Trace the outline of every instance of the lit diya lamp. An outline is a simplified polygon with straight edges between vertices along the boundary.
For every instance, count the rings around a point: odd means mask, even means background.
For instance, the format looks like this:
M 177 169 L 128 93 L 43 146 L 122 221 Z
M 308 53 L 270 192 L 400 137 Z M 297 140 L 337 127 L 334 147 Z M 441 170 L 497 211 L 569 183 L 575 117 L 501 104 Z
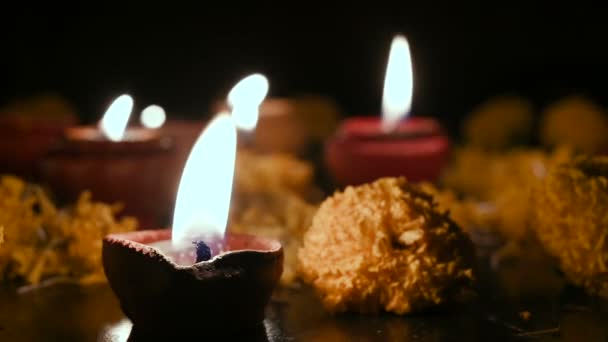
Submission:
M 403 36 L 396 36 L 392 42 L 385 79 L 382 106 L 382 117 L 357 117 L 345 120 L 339 126 L 335 135 L 326 141 L 325 152 L 325 162 L 335 181 L 340 185 L 352 185 L 364 183 L 386 176 L 405 176 L 411 181 L 436 180 L 448 159 L 449 141 L 440 124 L 434 119 L 427 117 L 414 117 L 406 118 L 410 109 L 413 90 L 413 80 L 411 60 L 408 42 Z
M 282 272 L 283 250 L 278 241 L 247 235 L 225 233 L 228 218 L 235 164 L 237 135 L 233 120 L 228 114 L 220 114 L 210 122 L 195 144 L 185 165 L 177 195 L 172 229 L 141 231 L 107 236 L 103 242 L 103 264 L 110 285 L 120 301 L 123 311 L 132 322 L 138 334 L 152 336 L 188 332 L 205 335 L 226 334 L 245 329 L 259 327 L 264 318 L 264 309 Z
M 77 124 L 78 118 L 74 109 L 69 103 L 59 96 L 46 94 L 19 100 L 0 108 L 0 173 L 7 173 L 29 178 L 38 178 L 38 165 L 40 161 L 57 141 L 61 139 L 62 133 L 66 128 Z
M 215 104 L 214 111 L 231 110 L 240 131 L 241 138 L 239 144 L 263 153 L 287 153 L 298 154 L 304 151 L 308 138 L 308 132 L 304 127 L 297 102 L 292 99 L 284 98 L 266 98 L 270 84 L 263 74 L 252 74 L 239 81 L 230 91 L 225 102 L 221 101 Z
M 133 105 L 133 99 L 128 95 L 121 95 L 111 104 L 97 126 L 78 126 L 70 127 L 65 130 L 63 139 L 57 147 L 50 152 L 42 162 L 42 179 L 53 188 L 59 196 L 67 200 L 74 200 L 84 190 L 90 190 L 95 198 L 103 201 L 124 203 L 126 214 L 136 216 L 144 225 L 160 222 L 162 209 L 171 205 L 171 199 L 160 195 L 167 192 L 167 182 L 163 181 L 164 174 L 160 170 L 167 156 L 171 154 L 171 141 L 163 137 L 158 130 L 141 127 L 127 127 Z
M 67 139 L 71 141 L 92 144 L 111 146 L 110 148 L 116 148 L 121 145 L 125 146 L 131 144 L 150 141 L 159 136 L 155 130 L 144 127 L 127 127 L 129 122 L 134 103 L 133 99 L 129 94 L 124 94 L 117 97 L 110 105 L 102 117 L 97 126 L 78 126 L 68 128 L 65 132 Z M 158 114 L 158 108 L 153 108 L 151 116 L 149 112 L 146 116 L 147 122 L 159 121 Z

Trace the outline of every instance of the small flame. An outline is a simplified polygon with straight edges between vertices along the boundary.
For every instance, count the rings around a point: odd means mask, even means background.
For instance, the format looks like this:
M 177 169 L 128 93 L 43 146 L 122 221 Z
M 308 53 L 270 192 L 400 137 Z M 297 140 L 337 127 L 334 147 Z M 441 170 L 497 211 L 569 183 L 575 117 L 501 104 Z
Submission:
M 106 327 L 104 335 L 111 336 L 111 341 L 118 342 L 125 342 L 129 341 L 129 337 L 131 333 L 133 325 L 131 321 L 125 318 L 111 325 Z
M 227 223 L 233 182 L 237 135 L 233 120 L 228 113 L 221 113 L 207 126 L 194 145 L 184 168 L 179 186 L 175 207 L 172 235 L 172 242 L 174 246 L 181 246 L 190 245 L 196 239 L 211 239 L 219 236 L 223 238 Z
M 106 111 L 99 124 L 99 126 L 102 132 L 109 140 L 116 141 L 122 141 L 133 106 L 133 100 L 131 96 L 127 94 L 124 94 L 115 99 Z
M 235 121 L 236 126 L 240 129 L 248 131 L 255 129 L 258 120 L 259 112 L 259 107 L 262 102 L 268 93 L 269 85 L 268 79 L 263 74 L 253 74 L 243 79 L 236 84 L 228 94 L 228 102 L 232 109 L 232 115 Z
M 403 36 L 399 35 L 394 38 L 392 42 L 387 67 L 384 86 L 382 106 L 382 111 L 383 115 L 382 122 L 383 130 L 390 131 L 394 129 L 399 121 L 407 115 L 411 108 L 411 104 L 413 89 L 413 78 L 412 65 L 409 46 L 407 39 Z
M 164 110 L 161 106 L 155 105 L 150 105 L 141 111 L 140 121 L 143 126 L 147 128 L 154 129 L 160 128 L 165 122 L 166 118 L 166 114 Z

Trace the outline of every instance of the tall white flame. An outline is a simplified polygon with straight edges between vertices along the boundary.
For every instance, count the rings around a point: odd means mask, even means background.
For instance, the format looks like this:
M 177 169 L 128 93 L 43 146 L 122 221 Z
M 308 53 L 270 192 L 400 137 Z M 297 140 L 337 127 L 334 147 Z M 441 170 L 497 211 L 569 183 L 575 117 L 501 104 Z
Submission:
M 143 126 L 147 128 L 154 129 L 160 128 L 165 123 L 166 119 L 166 115 L 165 111 L 161 106 L 152 104 L 143 109 L 140 116 L 140 121 Z
M 239 81 L 229 92 L 227 100 L 232 109 L 232 115 L 238 128 L 246 131 L 250 131 L 256 128 L 259 115 L 259 106 L 265 98 L 268 92 L 269 86 L 268 78 L 261 74 L 252 74 Z
M 218 236 L 222 238 L 225 232 L 228 219 L 235 164 L 237 135 L 233 120 L 227 113 L 221 113 L 211 121 L 195 143 L 186 162 L 179 186 L 175 206 L 172 236 L 173 245 L 181 246 L 190 245 L 196 239 L 210 239 Z
M 411 59 L 409 46 L 408 42 L 404 36 L 398 35 L 392 41 L 385 78 L 383 94 L 382 109 L 382 126 L 384 131 L 391 131 L 397 126 L 398 122 L 408 114 L 411 108 L 411 104 L 413 89 L 413 76 Z
M 131 96 L 127 94 L 124 94 L 115 99 L 106 111 L 99 124 L 99 128 L 106 138 L 113 141 L 122 141 L 131 113 L 133 106 L 133 100 Z

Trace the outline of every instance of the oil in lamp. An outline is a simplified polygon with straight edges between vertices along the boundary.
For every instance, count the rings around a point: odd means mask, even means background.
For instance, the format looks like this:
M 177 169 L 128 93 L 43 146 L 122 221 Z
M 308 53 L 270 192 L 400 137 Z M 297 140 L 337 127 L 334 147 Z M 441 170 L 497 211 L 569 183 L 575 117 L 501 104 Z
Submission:
M 201 336 L 214 336 L 259 327 L 264 318 L 264 309 L 282 272 L 283 250 L 278 241 L 247 235 L 226 233 L 236 154 L 237 134 L 233 118 L 225 113 L 215 117 L 204 130 L 193 147 L 184 168 L 177 195 L 172 229 L 140 231 L 106 236 L 103 242 L 103 264 L 110 285 L 120 301 L 122 309 L 140 335 L 157 336 L 171 336 L 175 333 L 196 332 Z

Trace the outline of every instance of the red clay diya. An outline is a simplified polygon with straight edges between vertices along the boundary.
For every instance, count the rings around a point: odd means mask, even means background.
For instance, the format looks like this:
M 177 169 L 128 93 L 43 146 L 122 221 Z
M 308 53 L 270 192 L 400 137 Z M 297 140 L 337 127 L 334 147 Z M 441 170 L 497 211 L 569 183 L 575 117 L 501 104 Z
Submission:
M 9 173 L 28 178 L 38 178 L 38 164 L 41 158 L 43 158 L 52 146 L 60 140 L 65 129 L 76 124 L 78 120 L 73 116 L 68 116 L 57 118 L 42 118 L 38 117 L 34 118 L 22 118 L 15 115 L 5 115 L 0 118 L 0 173 Z
M 166 336 L 194 330 L 200 332 L 201 336 L 229 334 L 258 326 L 264 320 L 264 310 L 281 275 L 283 266 L 283 249 L 278 241 L 241 234 L 227 234 L 222 245 L 223 251 L 214 255 L 208 261 L 195 262 L 195 248 L 184 250 L 172 250 L 165 246 L 171 246 L 171 229 L 142 231 L 110 235 L 103 240 L 103 266 L 110 285 L 120 301 L 122 310 L 133 323 L 133 330 L 144 336 Z
M 443 168 L 448 163 L 450 144 L 449 139 L 438 122 L 432 118 L 424 117 L 414 117 L 401 121 L 391 133 L 383 133 L 381 118 L 377 117 L 358 117 L 345 120 L 340 125 L 335 135 L 327 140 L 325 146 L 325 163 L 335 182 L 341 186 L 361 184 L 386 176 L 405 176 L 411 181 L 434 181 L 438 179 Z
M 413 91 L 413 74 L 408 40 L 403 36 L 397 35 L 392 40 L 385 78 L 382 105 L 382 117 L 361 117 L 345 120 L 338 128 L 337 133 L 326 141 L 324 157 L 326 165 L 334 180 L 340 186 L 353 185 L 370 182 L 382 177 L 392 177 L 405 176 L 411 181 L 434 181 L 438 179 L 443 168 L 448 161 L 450 143 L 440 124 L 436 120 L 426 117 L 406 117 L 410 110 Z
M 60 144 L 48 154 L 41 164 L 41 173 L 44 182 L 50 186 L 61 199 L 72 202 L 83 190 L 91 190 L 94 199 L 112 203 L 119 202 L 125 204 L 124 213 L 138 218 L 142 226 L 150 226 L 165 220 L 167 215 L 164 211 L 172 206 L 172 199 L 167 194 L 170 190 L 170 181 L 165 179 L 170 176 L 163 172 L 163 166 L 172 152 L 171 141 L 153 130 L 138 128 L 130 128 L 126 131 L 124 140 L 116 142 L 105 139 L 97 127 L 81 126 L 67 129 Z

